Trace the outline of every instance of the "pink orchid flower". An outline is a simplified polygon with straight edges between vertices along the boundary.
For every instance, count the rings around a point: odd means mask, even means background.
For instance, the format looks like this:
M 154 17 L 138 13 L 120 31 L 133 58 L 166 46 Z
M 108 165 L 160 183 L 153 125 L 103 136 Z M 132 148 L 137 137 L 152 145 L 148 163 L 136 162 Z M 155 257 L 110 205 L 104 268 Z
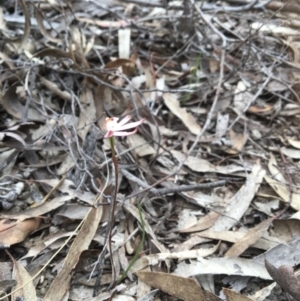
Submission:
M 118 123 L 119 118 L 115 117 L 107 117 L 105 121 L 105 127 L 107 131 L 107 132 L 104 137 L 104 138 L 108 138 L 114 136 L 128 136 L 136 133 L 137 131 L 137 127 L 142 124 L 145 120 L 145 118 L 142 119 L 136 122 L 133 122 L 126 124 L 131 118 L 131 116 L 127 115 L 119 122 Z M 136 128 L 132 131 L 130 132 L 124 131 L 126 130 L 133 129 L 131 128 Z

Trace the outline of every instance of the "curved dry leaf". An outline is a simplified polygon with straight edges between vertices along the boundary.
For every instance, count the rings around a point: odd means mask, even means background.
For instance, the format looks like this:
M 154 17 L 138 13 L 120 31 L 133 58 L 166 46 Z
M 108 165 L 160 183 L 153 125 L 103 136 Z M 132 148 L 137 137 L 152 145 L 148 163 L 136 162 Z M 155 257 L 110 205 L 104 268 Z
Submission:
M 93 49 L 95 42 L 95 36 L 93 35 L 88 41 L 84 50 L 84 56 L 87 56 L 92 49 Z
M 46 56 L 58 58 L 65 58 L 72 59 L 70 53 L 60 49 L 56 48 L 45 48 L 40 51 L 36 53 L 35 53 L 34 57 L 46 57 Z
M 220 197 L 215 194 L 209 195 L 204 193 L 200 191 L 190 191 L 186 192 L 182 192 L 180 193 L 189 199 L 193 201 L 192 202 L 197 204 L 203 207 L 214 206 L 219 206 L 217 205 L 223 206 L 224 200 L 224 198 Z M 180 229 L 183 230 L 185 229 Z
M 197 245 L 209 242 L 212 240 L 200 237 L 196 234 L 194 235 L 193 235 L 188 239 L 181 243 L 176 245 L 175 246 L 172 251 L 177 252 L 185 251 L 188 250 L 192 249 L 192 248 L 197 246 Z
M 143 70 L 143 72 L 145 75 L 146 80 L 145 81 L 145 87 L 150 90 L 154 90 L 156 88 L 155 77 L 153 74 L 153 71 L 150 66 L 142 66 Z M 143 94 L 145 99 L 144 102 L 155 102 L 157 98 L 157 91 L 148 91 L 150 92 L 146 92 Z
M 54 234 L 50 234 L 43 238 L 39 240 L 39 242 L 31 247 L 28 251 L 26 255 L 21 258 L 21 260 L 25 259 L 26 258 L 35 257 L 43 252 L 48 252 L 46 251 L 54 250 L 59 248 L 66 243 L 64 242 L 71 237 L 75 237 L 78 233 L 74 234 L 74 231 L 64 232 L 66 230 L 62 230 Z
M 77 204 L 68 204 L 68 205 L 61 208 L 56 214 L 56 216 L 63 217 L 72 220 L 81 220 L 85 217 L 89 210 L 89 208 L 90 207 Z
M 137 229 L 135 229 L 134 222 L 134 217 L 132 216 L 128 216 L 127 220 L 126 218 L 127 223 L 127 227 L 125 229 L 125 236 L 124 238 L 126 242 L 125 241 L 126 252 L 131 255 L 135 253 L 135 249 L 136 243 L 129 239 L 127 238 L 132 235 L 133 235 L 134 231 L 135 233 Z
M 201 131 L 201 127 L 200 126 L 192 114 L 187 112 L 186 108 L 182 108 L 180 107 L 180 103 L 176 96 L 173 94 L 169 93 L 165 93 L 164 95 L 163 93 L 163 98 L 166 105 L 174 115 L 178 117 L 184 124 L 189 130 L 192 134 L 197 135 L 199 135 Z
M 9 137 L 10 137 L 22 143 L 23 147 L 24 145 L 25 147 L 26 143 L 23 139 L 21 135 L 22 135 L 22 133 L 18 134 L 18 132 L 0 132 L 0 141 L 2 141 L 6 136 Z M 25 136 L 24 133 L 23 136 Z
M 13 273 L 14 277 L 17 282 L 17 286 L 13 288 L 11 296 L 12 300 L 24 300 L 37 301 L 36 291 L 33 282 L 32 278 L 21 263 L 17 261 L 14 261 L 14 268 Z
M 74 44 L 70 45 L 69 50 L 70 54 L 75 57 L 76 62 L 83 66 L 84 68 L 89 69 L 89 64 L 85 57 L 84 52 L 84 51 L 86 44 L 86 40 L 85 35 L 82 31 L 81 28 L 76 25 L 73 25 L 69 26 L 69 32 L 72 38 L 72 41 Z M 75 47 L 73 47 L 74 45 L 75 44 Z M 76 52 L 76 57 L 75 55 Z
M 264 201 L 266 200 L 258 201 L 254 201 L 253 203 L 253 207 L 254 207 L 259 211 L 265 213 L 267 216 L 272 217 L 276 214 L 273 213 L 280 209 L 280 203 L 279 199 L 275 199 L 267 202 Z
M 196 172 L 214 172 L 224 174 L 230 174 L 247 170 L 249 170 L 249 167 L 242 166 L 231 164 L 224 166 L 216 166 L 212 164 L 208 161 L 204 159 L 196 157 L 190 156 L 186 159 L 186 155 L 183 153 L 179 151 L 173 150 L 171 150 L 172 155 L 180 162 L 181 162 L 185 160 L 184 165 L 188 167 L 192 170 Z
M 255 300 L 250 298 L 246 296 L 244 296 L 237 292 L 226 288 L 222 288 L 223 291 L 225 296 L 226 296 L 227 301 L 255 301 Z
M 178 214 L 177 227 L 174 228 L 175 231 L 181 231 L 189 228 L 197 224 L 197 218 L 194 211 L 190 209 L 182 209 Z
M 62 162 L 57 169 L 56 172 L 57 175 L 63 175 L 69 171 L 69 170 L 75 166 L 75 163 L 71 155 L 68 154 L 67 156 Z
M 277 245 L 277 246 L 253 258 L 253 261 L 262 264 L 264 264 L 266 258 L 269 262 L 271 261 L 276 267 L 278 267 L 282 265 L 288 265 L 292 266 L 299 265 L 300 263 L 300 257 L 299 253 L 300 245 L 300 237 L 298 236 L 294 236 L 289 242 L 283 241 L 284 242 Z
M 19 52 L 21 52 L 26 45 L 30 34 L 31 26 L 30 16 L 29 13 L 25 0 L 20 0 L 20 1 L 23 11 L 25 19 L 25 27 L 23 36 L 21 38 L 13 39 L 9 39 L 9 42 L 13 43 L 18 51 Z
M 204 65 L 205 63 L 208 64 L 209 68 L 209 72 L 212 73 L 213 73 L 217 72 L 220 68 L 220 61 L 212 57 L 211 57 L 207 59 L 204 59 L 206 58 L 201 59 L 201 63 Z
M 292 158 L 293 159 L 300 159 L 300 150 L 292 148 L 283 147 L 280 149 L 282 153 L 288 157 Z
M 66 230 L 62 230 L 54 234 L 51 234 L 45 237 L 42 241 L 44 247 L 49 247 L 55 243 L 56 243 L 59 241 L 60 241 L 59 246 L 63 245 L 64 241 L 64 240 L 61 239 L 63 238 L 75 236 L 77 235 L 77 233 L 73 234 L 75 233 L 71 231 L 67 232 L 63 232 Z M 58 247 L 57 244 L 53 247 L 54 249 Z
M 263 178 L 265 174 L 265 170 L 258 164 L 253 166 L 252 173 L 247 176 L 246 182 L 240 189 L 232 198 L 228 203 L 226 210 L 226 215 L 221 215 L 215 223 L 211 230 L 217 231 L 228 230 L 237 223 L 244 214 L 248 208 L 258 189 L 262 182 Z
M 35 141 L 49 134 L 50 131 L 54 128 L 56 124 L 54 123 L 49 122 L 46 124 L 40 125 L 38 128 L 34 127 L 33 126 L 30 130 L 29 128 L 29 135 L 28 135 L 31 139 L 31 141 Z M 41 162 L 37 164 L 41 164 L 41 165 L 37 167 L 42 167 L 43 164 L 41 160 Z M 47 166 L 48 163 L 44 164 L 44 166 Z M 53 161 L 52 159 L 51 161 Z
M 11 268 L 9 268 L 9 271 L 5 271 L 1 268 L 3 268 L 2 266 L 0 267 L 2 274 L 3 272 L 3 277 L 0 278 L 0 297 L 4 297 L 2 296 L 6 293 L 5 292 L 11 291 L 14 286 L 16 286 L 17 282 L 15 280 L 8 278 L 10 279 L 6 279 L 9 277 L 5 277 L 6 275 L 10 275 L 11 273 Z M 5 300 L 7 301 L 9 299 L 4 298 L 1 300 Z M 8 262 L 4 262 L 5 265 Z
M 283 111 L 282 109 L 279 113 L 280 116 L 294 116 L 299 114 L 300 113 L 300 109 L 299 105 L 293 104 L 289 104 L 285 106 L 284 105 Z M 299 93 L 300 89 L 300 83 L 297 83 L 292 86 L 292 87 L 294 91 L 298 91 L 295 93 Z M 300 66 L 299 67 L 300 69 Z
M 44 20 L 44 18 L 41 11 L 40 6 L 40 2 L 36 8 L 35 6 L 36 14 L 36 20 L 41 34 L 47 39 L 52 42 L 56 44 L 62 42 L 62 40 L 58 38 L 52 37 L 45 27 L 43 22 Z
M 8 55 L 3 52 L 0 52 L 0 64 L 2 65 L 4 63 L 10 68 L 8 69 L 12 69 L 15 70 L 15 66 L 13 62 L 11 60 Z
M 220 213 L 215 212 L 211 211 L 206 215 L 200 218 L 196 225 L 192 226 L 192 227 L 187 229 L 181 230 L 178 232 L 185 233 L 196 232 L 202 231 L 209 228 L 213 226 L 216 220 L 219 218 L 220 214 Z M 201 233 L 203 232 L 199 232 Z
M 198 258 L 199 261 L 191 260 L 189 264 L 183 262 L 179 263 L 174 273 L 175 274 L 184 277 L 188 277 L 197 275 L 201 274 L 202 275 L 209 274 L 218 275 L 222 274 L 229 275 L 238 275 L 243 276 L 258 277 L 262 279 L 271 280 L 271 278 L 263 264 L 258 263 L 252 260 L 245 259 L 239 258 L 216 258 L 206 259 Z
M 299 34 L 298 30 L 290 28 L 291 27 L 280 26 L 277 24 L 270 24 L 262 25 L 262 23 L 260 22 L 255 22 L 251 24 L 252 29 L 257 30 L 261 32 L 265 32 L 274 34 L 279 35 L 287 36 L 292 35 L 297 35 Z
M 104 69 L 116 69 L 120 67 L 124 67 L 135 66 L 135 62 L 127 58 L 118 58 L 114 60 L 109 62 L 105 65 Z
M 273 220 L 273 217 L 262 222 L 248 231 L 248 233 L 244 235 L 242 239 L 238 240 L 226 253 L 223 257 L 237 257 L 239 256 L 246 250 L 251 246 L 255 244 L 267 231 L 271 224 Z
M 75 197 L 81 200 L 82 201 L 89 203 L 87 204 L 92 204 L 93 200 L 95 199 L 96 195 L 91 192 L 84 191 L 82 192 L 75 190 L 77 189 L 73 189 L 70 187 L 75 187 L 73 182 L 71 180 L 67 180 L 67 178 L 57 189 L 62 192 L 65 193 L 66 193 L 70 196 Z M 52 187 L 54 187 L 58 185 L 59 181 L 58 179 L 47 179 L 45 180 L 37 180 L 38 182 L 46 184 Z
M 5 93 L 2 98 L 2 104 L 7 113 L 8 113 L 17 119 L 21 120 L 25 117 L 27 120 L 34 121 L 43 121 L 45 118 L 41 113 L 36 110 L 32 108 L 26 109 L 24 105 L 23 106 L 19 100 L 20 97 L 17 92 L 17 86 L 15 85 L 9 88 Z
M 149 156 L 153 155 L 157 152 L 154 149 L 141 135 L 136 134 L 127 137 L 127 140 L 129 144 L 130 148 L 134 148 L 134 152 L 140 157 Z
M 0 171 L 3 172 L 3 169 L 13 162 L 14 162 L 14 158 L 18 153 L 19 152 L 15 150 L 17 149 L 9 149 L 6 151 L 2 151 L 0 154 Z M 3 173 L 6 174 L 11 174 L 9 173 Z
M 123 29 L 119 29 L 118 32 L 118 47 L 119 57 L 122 58 L 128 59 L 130 55 L 130 49 L 131 39 L 130 41 L 131 35 L 131 30 L 130 28 L 127 28 Z
M 292 266 L 284 265 L 283 265 L 278 268 L 277 268 L 270 263 L 266 260 L 265 261 L 265 265 L 269 273 L 274 280 L 275 281 L 287 292 L 293 297 L 296 299 L 294 300 L 300 300 L 300 282 L 296 276 L 295 274 Z
M 51 57 L 60 58 L 66 58 L 72 60 L 76 68 L 79 68 L 79 65 L 76 63 L 81 60 L 80 56 L 78 56 L 75 52 L 74 57 L 70 54 L 70 53 L 60 49 L 54 48 L 46 48 L 42 50 L 36 53 L 35 53 L 33 57 L 38 57 L 38 58 L 42 57 L 42 58 L 47 56 Z
M 92 126 L 96 119 L 96 109 L 94 101 L 94 97 L 92 92 L 90 88 L 86 87 L 82 89 L 80 97 L 81 108 L 78 123 L 76 127 L 77 129 L 77 133 L 82 140 L 83 141 L 85 141 L 85 138 L 87 134 L 90 130 Z
M 216 142 L 220 142 L 221 137 L 222 137 L 226 134 L 228 126 L 229 120 L 229 114 L 222 114 L 219 112 L 218 111 L 217 121 L 215 137 L 213 142 L 216 143 Z
M 293 42 L 293 38 L 292 40 L 289 36 L 286 41 L 286 39 L 281 39 L 281 40 L 286 46 L 290 47 L 293 52 L 294 52 L 293 61 L 295 63 L 300 63 L 300 54 L 299 49 L 297 43 Z
M 106 100 L 108 96 L 109 100 L 113 99 L 112 98 L 112 94 L 111 89 L 110 89 L 104 85 L 99 85 L 94 89 L 93 94 L 94 92 L 94 98 L 96 114 L 97 124 L 100 130 L 102 130 L 102 132 L 105 132 L 104 126 L 105 122 L 105 118 L 106 118 L 105 114 L 105 110 L 104 105 L 105 107 L 105 102 L 102 100 Z
M 266 175 L 265 174 L 264 178 L 266 181 L 273 189 L 282 199 L 284 201 L 287 203 L 290 203 L 291 207 L 296 210 L 299 211 L 300 209 L 300 194 L 295 192 L 290 191 L 286 185 L 286 184 L 279 182 Z
M 107 28 L 125 27 L 126 26 L 130 24 L 127 22 L 131 22 L 129 21 L 125 21 L 124 20 L 114 21 L 100 20 L 85 18 L 82 17 L 80 18 L 81 17 L 77 18 L 78 21 L 83 22 L 89 23 L 100 27 Z
M 86 38 L 81 29 L 77 26 L 72 25 L 69 27 L 69 31 L 70 33 L 72 38 L 72 42 L 74 42 L 76 49 L 75 49 L 77 53 L 79 53 L 81 57 L 83 54 L 83 49 L 85 48 L 86 42 Z
M 230 139 L 232 146 L 232 148 L 227 150 L 226 151 L 231 154 L 236 154 L 240 152 L 242 150 L 248 139 L 248 135 L 246 132 L 242 133 L 238 133 L 234 132 L 231 128 L 230 133 Z
M 243 81 L 239 81 L 234 92 L 234 100 L 233 98 L 234 109 L 239 113 L 243 113 L 244 111 L 247 107 L 249 103 L 251 103 L 253 96 L 250 92 L 247 91 L 247 88 L 244 82 Z
M 244 238 L 247 233 L 240 232 L 234 231 L 222 231 L 214 232 L 216 231 L 206 230 L 208 231 L 203 231 L 196 234 L 199 236 L 205 238 L 230 242 L 235 243 Z M 274 238 L 270 239 L 270 237 L 262 237 L 264 238 L 259 238 L 252 246 L 256 248 L 264 250 L 268 250 L 275 247 L 280 243 L 281 243 L 281 240 Z
M 110 88 L 104 85 L 98 85 L 94 91 L 94 97 L 96 112 L 96 116 L 98 123 L 99 128 L 103 130 L 103 124 L 105 120 L 105 112 L 110 111 L 111 115 L 116 116 L 122 115 L 125 110 L 128 106 L 128 100 L 124 96 L 121 91 L 114 91 Z
M 150 286 L 157 288 L 175 297 L 185 301 L 195 301 L 220 300 L 216 295 L 214 300 L 211 296 L 211 298 L 208 299 L 205 293 L 197 283 L 196 279 L 190 279 L 164 273 L 145 271 L 141 271 L 136 274 L 141 280 Z M 212 293 L 206 292 L 210 295 L 214 296 Z
M 282 183 L 286 183 L 286 181 L 284 177 L 280 171 L 278 167 L 278 165 L 275 157 L 272 152 L 271 154 L 270 152 L 270 158 L 268 164 L 268 168 L 273 178 Z
M 95 234 L 102 216 L 103 210 L 103 206 L 99 206 L 96 208 L 91 208 L 87 216 L 74 241 L 71 246 L 63 265 L 62 268 L 57 275 L 51 285 L 44 299 L 44 301 L 62 300 L 63 297 L 69 288 L 71 279 L 72 271 L 75 267 L 78 262 L 80 256 L 83 251 L 87 250 Z
M 193 258 L 204 257 L 210 256 L 216 252 L 219 246 L 219 244 L 217 244 L 217 245 L 211 248 L 205 249 L 201 249 L 185 251 L 180 252 L 166 253 L 159 253 L 146 256 L 143 257 L 137 260 L 132 267 L 131 272 L 135 273 L 136 272 L 144 268 L 149 265 L 156 265 L 168 259 L 173 259 L 184 260 Z
M 157 78 L 156 81 L 156 87 L 157 91 L 155 92 L 157 96 L 157 97 L 161 97 L 163 95 L 163 91 L 167 90 L 166 89 L 165 77 L 161 77 L 163 78 Z
M 32 218 L 44 215 L 45 214 L 60 207 L 73 198 L 72 196 L 60 196 L 55 198 L 50 201 L 44 202 L 40 205 L 15 214 L 0 214 L 0 218 L 11 219 L 18 220 L 16 221 L 21 221 Z M 0 225 L 0 230 L 1 228 L 1 223 Z
M 24 221 L 16 222 L 12 224 L 7 224 L 6 225 L 5 220 L 1 222 L 0 227 L 0 245 L 4 246 L 8 246 L 24 241 L 24 240 L 28 235 L 34 231 L 36 231 L 39 227 L 41 220 L 40 218 L 32 218 Z
M 7 28 L 5 20 L 4 21 L 3 7 L 5 3 L 4 1 L 2 4 L 1 2 L 0 11 L 0 29 L 2 32 L 7 31 Z
M 285 75 L 284 71 L 279 71 L 279 72 L 278 76 L 276 80 L 270 80 L 266 86 L 269 91 L 273 91 L 279 93 L 277 92 L 282 92 L 288 90 L 288 88 L 287 84 L 284 84 L 284 83 L 289 81 Z M 267 114 L 272 112 L 273 111 L 271 110 L 276 108 L 276 104 L 277 103 L 277 105 L 279 104 L 277 101 L 275 104 L 271 105 L 267 105 L 266 103 L 266 108 L 270 108 L 269 112 L 267 112 L 264 114 L 262 115 L 267 115 Z
M 158 289 L 152 289 L 151 286 L 150 286 L 141 280 L 139 278 L 137 282 L 137 287 L 136 300 L 143 301 L 154 301 L 156 296 L 159 291 Z M 149 271 L 151 270 L 150 267 L 148 268 L 146 268 L 145 271 Z
M 147 220 L 144 220 L 145 227 L 145 231 L 152 237 L 153 241 L 153 242 L 160 251 L 161 253 L 165 253 L 170 251 L 163 245 L 163 244 L 158 241 L 156 236 L 153 230 Z M 124 204 L 125 209 L 129 212 L 141 223 L 140 216 L 138 209 L 138 208 L 135 207 L 128 204 Z
M 250 106 L 248 110 L 246 111 L 249 113 L 255 113 L 253 114 L 263 113 L 265 114 L 272 113 L 273 109 L 274 109 L 274 105 L 266 105 L 262 107 L 260 106 Z
M 254 294 L 250 296 L 253 300 L 258 301 L 263 301 L 267 300 L 266 298 L 271 294 L 273 289 L 276 287 L 276 283 L 274 282 L 269 285 L 265 287 L 264 287 L 258 291 Z
M 147 120 L 145 120 L 144 124 L 148 124 L 146 125 L 149 126 L 151 133 L 153 141 L 158 141 L 162 138 L 160 138 L 163 134 L 159 126 L 152 123 Z M 153 145 L 153 149 L 156 151 L 157 151 L 161 148 L 160 147 L 158 144 L 154 143 Z
M 20 129 L 22 128 L 20 127 L 26 126 L 30 125 L 29 126 L 36 124 L 33 122 L 22 122 L 24 123 L 20 123 L 6 129 L 6 131 L 16 131 Z
M 300 141 L 289 138 L 287 138 L 288 143 L 295 148 L 300 149 Z
M 0 222 L 0 233 L 9 229 L 15 227 L 18 222 L 19 221 L 11 220 L 9 216 L 9 218 L 3 217 L 5 219 L 1 219 Z
M 299 210 L 297 213 L 293 215 L 288 219 L 282 219 L 274 220 L 273 225 L 272 233 L 279 239 L 283 242 L 281 243 L 286 243 L 292 240 L 293 237 L 299 237 L 300 235 L 300 220 L 296 218 L 298 213 L 298 217 L 300 212 Z
M 72 96 L 69 92 L 60 90 L 56 84 L 52 82 L 41 76 L 40 75 L 40 80 L 43 85 L 44 85 L 52 92 L 56 95 L 65 100 L 71 102 L 72 100 Z

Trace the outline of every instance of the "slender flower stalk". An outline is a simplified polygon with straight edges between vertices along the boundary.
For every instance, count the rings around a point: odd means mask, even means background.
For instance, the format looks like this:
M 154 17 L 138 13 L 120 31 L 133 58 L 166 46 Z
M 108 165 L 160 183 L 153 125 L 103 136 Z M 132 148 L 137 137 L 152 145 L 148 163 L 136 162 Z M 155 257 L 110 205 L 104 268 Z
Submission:
M 113 259 L 113 253 L 111 239 L 112 241 L 112 231 L 114 224 L 114 218 L 117 200 L 116 201 L 118 189 L 118 163 L 115 151 L 115 147 L 114 138 L 116 136 L 127 136 L 135 134 L 137 132 L 138 126 L 142 124 L 145 120 L 144 118 L 136 122 L 127 123 L 131 119 L 131 115 L 127 115 L 118 123 L 119 118 L 115 117 L 106 118 L 106 122 L 105 125 L 107 132 L 103 138 L 109 138 L 112 155 L 112 160 L 114 165 L 115 177 L 115 187 L 113 199 L 111 206 L 110 224 L 109 226 L 110 228 L 108 237 L 109 241 L 110 258 L 113 271 L 112 281 L 109 287 L 110 288 L 115 284 L 116 280 L 116 276 L 114 264 Z M 135 129 L 129 133 L 125 130 Z

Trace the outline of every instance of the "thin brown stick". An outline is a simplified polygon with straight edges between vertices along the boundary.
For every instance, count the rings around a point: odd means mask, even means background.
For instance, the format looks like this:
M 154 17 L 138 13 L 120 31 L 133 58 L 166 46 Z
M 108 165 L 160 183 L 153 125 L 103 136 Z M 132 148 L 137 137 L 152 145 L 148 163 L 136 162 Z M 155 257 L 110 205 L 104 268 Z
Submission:
M 115 186 L 113 199 L 111 202 L 110 222 L 108 226 L 110 230 L 109 231 L 108 243 L 109 242 L 110 257 L 112 269 L 112 279 L 108 289 L 109 290 L 113 287 L 116 281 L 116 274 L 113 257 L 112 240 L 112 231 L 114 224 L 114 216 L 116 208 L 117 199 L 118 185 L 118 171 L 119 173 L 118 166 L 118 162 L 116 157 L 114 141 L 114 137 L 110 137 L 109 139 L 112 153 L 112 157 L 114 166 L 115 178 Z

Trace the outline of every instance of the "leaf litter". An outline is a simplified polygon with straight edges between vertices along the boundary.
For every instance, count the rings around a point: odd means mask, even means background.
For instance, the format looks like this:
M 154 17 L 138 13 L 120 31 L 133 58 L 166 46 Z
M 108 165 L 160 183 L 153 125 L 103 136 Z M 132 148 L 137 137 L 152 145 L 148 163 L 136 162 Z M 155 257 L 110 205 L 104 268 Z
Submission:
M 37 1 L 1 1 L 0 14 L 1 39 L 0 62 L 1 66 L 0 193 L 0 243 L 3 250 L 0 263 L 1 300 L 119 300 L 181 299 L 186 300 L 284 300 L 288 294 L 299 300 L 298 267 L 300 263 L 299 244 L 299 147 L 299 79 L 300 61 L 298 36 L 300 7 L 298 1 L 222 1 L 115 1 Z M 145 118 L 136 135 L 116 139 L 115 148 L 119 164 L 117 204 L 112 221 L 110 210 L 115 185 L 111 151 L 105 133 L 104 125 L 106 117 L 122 118 L 131 115 L 134 123 Z M 111 230 L 112 250 L 106 243 L 108 225 L 115 225 Z

